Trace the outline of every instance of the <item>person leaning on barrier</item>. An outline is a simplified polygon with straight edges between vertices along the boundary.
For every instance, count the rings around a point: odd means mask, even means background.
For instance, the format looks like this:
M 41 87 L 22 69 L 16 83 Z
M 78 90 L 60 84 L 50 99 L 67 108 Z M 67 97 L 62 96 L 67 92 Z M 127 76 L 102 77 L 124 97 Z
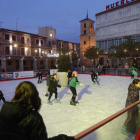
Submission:
M 131 136 L 131 135 L 136 133 L 136 118 L 138 115 L 138 106 L 134 106 L 134 107 L 128 110 L 127 113 L 127 118 L 121 130 L 121 131 L 124 135 Z M 128 93 L 126 101 L 125 107 L 129 107 L 127 106 L 131 105 L 139 100 L 139 95 L 140 85 L 140 81 L 139 79 L 135 79 L 129 86 L 128 89 Z
M 7 102 L 4 103 L 1 109 L 0 116 L 0 140 L 75 140 L 74 137 L 70 137 L 63 134 L 50 138 L 48 138 L 48 137 L 45 125 L 41 115 L 40 115 L 38 111 L 40 110 L 41 104 L 41 100 L 39 96 L 39 94 L 34 84 L 28 81 L 23 81 L 25 82 L 22 82 L 16 87 L 15 94 L 14 98 L 11 101 Z

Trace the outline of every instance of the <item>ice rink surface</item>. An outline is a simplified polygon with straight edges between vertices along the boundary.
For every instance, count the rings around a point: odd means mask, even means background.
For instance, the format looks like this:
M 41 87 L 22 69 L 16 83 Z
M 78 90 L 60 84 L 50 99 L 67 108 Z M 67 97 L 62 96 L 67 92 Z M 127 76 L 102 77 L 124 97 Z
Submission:
M 71 107 L 70 102 L 72 95 L 70 89 L 66 87 L 62 89 L 58 87 L 58 99 L 60 100 L 61 104 L 57 103 L 54 103 L 54 93 L 51 99 L 52 103 L 52 105 L 48 105 L 47 102 L 48 97 L 45 97 L 46 89 L 46 81 L 40 84 L 37 84 L 37 80 L 35 77 L 34 79 L 20 80 L 6 81 L 0 82 L 0 90 L 2 90 L 4 94 L 4 96 L 7 101 L 12 99 L 14 95 L 15 89 L 18 84 L 23 81 L 29 81 L 33 82 L 36 86 L 39 92 L 39 94 L 42 100 L 42 106 L 40 110 L 40 113 L 42 116 L 47 129 L 48 137 L 57 136 L 55 135 L 61 134 L 65 134 L 71 136 L 73 136 L 92 126 L 97 123 L 119 111 L 125 107 L 125 104 L 127 96 L 128 91 L 128 87 L 132 80 L 130 77 L 108 76 L 99 76 L 98 79 L 99 83 L 100 81 L 100 85 L 94 84 L 91 80 L 91 76 L 89 75 L 79 74 L 78 77 L 79 82 L 81 82 L 85 84 L 85 86 L 77 86 L 76 88 L 77 92 L 77 96 L 76 101 L 77 99 L 80 103 L 76 106 L 72 106 Z M 0 109 L 1 107 L 4 101 L 0 101 Z

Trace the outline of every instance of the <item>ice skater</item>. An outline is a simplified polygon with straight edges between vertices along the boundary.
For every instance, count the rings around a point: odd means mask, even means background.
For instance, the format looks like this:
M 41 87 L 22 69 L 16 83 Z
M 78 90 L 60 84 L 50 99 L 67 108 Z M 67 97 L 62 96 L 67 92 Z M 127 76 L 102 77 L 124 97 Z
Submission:
M 41 71 L 39 69 L 39 71 L 36 76 L 38 76 L 38 83 L 41 83 L 42 81 L 42 75 L 43 75 Z
M 98 77 L 97 74 L 94 71 L 91 71 L 91 78 L 95 85 L 97 81 L 98 85 L 100 85 L 99 82 L 97 80 Z M 94 80 L 96 80 L 94 81 Z M 96 81 L 96 82 L 95 82 Z
M 0 91 L 0 102 L 2 99 L 5 104 L 5 97 L 4 99 L 3 94 L 1 90 Z
M 76 89 L 76 85 L 84 86 L 84 84 L 78 81 L 77 78 L 77 71 L 73 71 L 72 75 L 73 75 L 72 79 L 71 80 L 70 89 L 73 95 L 72 94 L 72 98 L 70 102 L 70 105 L 72 105 L 76 106 L 76 103 L 80 103 L 76 101 L 75 101 L 77 94 Z
M 134 77 L 134 79 L 137 79 L 138 74 L 135 70 L 131 69 L 131 72 Z
M 131 70 L 135 70 L 137 69 L 132 66 L 129 70 L 129 71 L 131 74 L 131 79 L 134 79 L 134 75 L 133 75 Z
M 46 80 L 46 92 L 45 96 L 48 96 L 48 91 L 50 84 L 51 77 L 49 72 L 48 72 L 47 76 L 44 80 L 43 78 L 43 81 Z
M 57 87 L 63 88 L 63 86 L 58 85 L 57 82 L 57 75 L 58 74 L 54 73 L 51 78 L 50 82 L 49 91 L 50 92 L 49 97 L 47 103 L 47 104 L 51 105 L 51 104 L 50 100 L 53 93 L 55 93 L 55 103 L 61 103 L 59 102 L 61 101 L 57 100 Z
M 68 76 L 68 85 L 69 87 L 69 83 L 72 77 L 72 74 L 71 69 L 69 69 L 68 74 L 67 78 Z

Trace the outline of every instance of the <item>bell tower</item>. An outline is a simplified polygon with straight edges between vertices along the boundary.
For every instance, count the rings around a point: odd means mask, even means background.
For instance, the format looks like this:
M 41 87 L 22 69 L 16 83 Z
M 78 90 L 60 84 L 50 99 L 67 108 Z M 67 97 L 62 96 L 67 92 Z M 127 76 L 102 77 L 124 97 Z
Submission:
M 94 26 L 95 21 L 92 20 L 88 18 L 88 11 L 87 14 L 86 18 L 78 22 L 80 22 L 80 28 L 81 26 L 80 33 L 80 37 L 79 35 L 80 39 L 80 64 L 82 65 L 89 66 L 91 65 L 89 60 L 88 59 L 84 57 L 84 53 L 86 50 L 86 48 L 94 46 L 96 46 L 96 37 L 95 33 Z

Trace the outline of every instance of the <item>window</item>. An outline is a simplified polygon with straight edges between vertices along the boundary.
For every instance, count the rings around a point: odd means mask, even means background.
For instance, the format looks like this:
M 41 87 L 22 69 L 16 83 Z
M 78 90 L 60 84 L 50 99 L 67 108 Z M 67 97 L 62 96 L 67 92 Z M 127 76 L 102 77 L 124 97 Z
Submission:
M 62 43 L 62 49 L 64 45 Z
M 44 45 L 44 40 L 41 40 L 41 45 Z
M 91 29 L 92 27 L 92 22 L 91 24 Z
M 36 44 L 39 44 L 39 40 L 37 38 L 36 40 Z
M 5 40 L 9 40 L 9 34 L 5 34 Z
M 86 23 L 84 23 L 84 28 L 86 28 Z
M 26 60 L 23 60 L 23 65 L 26 65 Z
M 6 46 L 5 49 L 5 54 L 8 55 L 10 54 L 9 46 Z
M 86 30 L 84 30 L 84 34 L 86 34 Z
M 67 45 L 67 51 L 69 49 L 69 45 Z
M 21 37 L 21 44 L 24 44 L 24 37 Z
M 0 61 L 0 67 L 1 65 L 1 59 Z
M 51 53 L 51 50 L 49 50 L 49 53 Z
M 136 42 L 140 42 L 140 35 L 138 36 L 136 36 Z
M 13 47 L 13 55 L 16 55 L 16 47 Z
M 86 41 L 84 41 L 84 44 L 86 44 Z
M 11 61 L 9 60 L 7 61 L 8 65 L 11 65 Z
M 40 61 L 40 65 L 43 65 L 43 61 Z
M 16 41 L 16 36 L 14 35 L 12 35 L 12 41 Z
M 24 48 L 21 48 L 21 55 L 24 55 Z
M 61 43 L 59 43 L 59 47 L 61 47 Z

